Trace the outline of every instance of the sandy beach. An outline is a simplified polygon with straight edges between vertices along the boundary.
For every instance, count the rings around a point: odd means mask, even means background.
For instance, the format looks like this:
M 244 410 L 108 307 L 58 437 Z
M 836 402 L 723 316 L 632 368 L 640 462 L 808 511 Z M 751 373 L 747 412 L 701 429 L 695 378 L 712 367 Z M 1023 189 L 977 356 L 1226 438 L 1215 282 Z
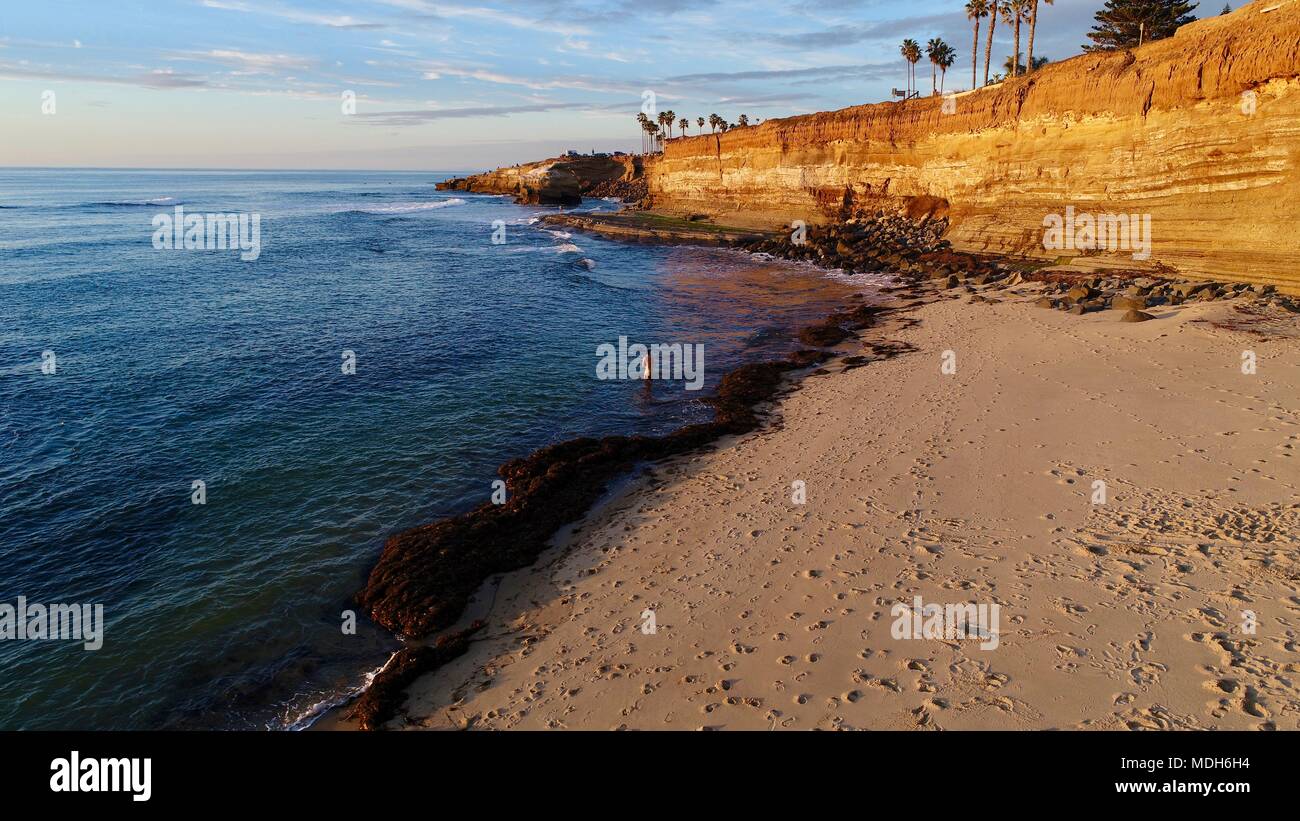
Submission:
M 862 337 L 906 343 L 909 353 L 852 368 L 835 361 L 773 407 L 769 428 L 648 469 L 561 537 L 536 565 L 485 584 L 465 616 L 487 622 L 465 655 L 415 682 L 396 728 L 761 729 L 1298 728 L 1297 549 L 1300 544 L 1300 328 L 1283 312 L 1244 313 L 1242 299 L 1160 309 L 1155 322 L 1120 323 L 1118 310 L 1075 316 L 1032 306 L 1039 285 L 1026 285 L 983 305 L 946 297 L 891 318 Z M 973 638 L 894 638 L 890 609 L 917 596 L 927 603 L 988 603 L 1000 607 L 997 647 Z M 1243 351 L 1256 355 L 1255 374 L 1242 373 Z M 795 503 L 797 481 L 805 482 L 804 504 Z

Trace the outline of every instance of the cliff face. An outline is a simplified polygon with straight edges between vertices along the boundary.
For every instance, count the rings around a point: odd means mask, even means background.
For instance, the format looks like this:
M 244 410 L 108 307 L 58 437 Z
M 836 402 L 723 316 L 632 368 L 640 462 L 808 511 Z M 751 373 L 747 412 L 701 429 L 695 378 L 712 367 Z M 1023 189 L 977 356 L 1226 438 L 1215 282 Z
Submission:
M 511 195 L 524 204 L 563 205 L 579 204 L 583 194 L 624 179 L 629 179 L 640 174 L 640 159 L 625 155 L 615 156 L 591 156 L 559 157 L 532 163 L 502 168 L 483 174 L 451 179 L 437 184 L 436 189 Z
M 950 218 L 948 238 L 958 249 L 1021 254 L 1053 259 L 1095 255 L 1118 264 L 1167 266 L 1184 275 L 1300 285 L 1299 245 L 1293 205 L 1300 197 L 1300 0 L 1261 0 L 1236 11 L 1185 26 L 1175 36 L 1132 51 L 1082 55 L 1001 84 L 955 96 L 870 105 L 764 122 L 759 126 L 669 141 L 664 154 L 646 163 L 646 177 L 654 208 L 671 212 L 711 214 L 721 223 L 772 227 L 800 219 L 817 224 L 882 210 Z M 1150 259 L 1134 264 L 1131 249 L 1080 252 L 1075 244 L 1044 248 L 1045 221 L 1071 207 L 1078 214 L 1150 215 Z

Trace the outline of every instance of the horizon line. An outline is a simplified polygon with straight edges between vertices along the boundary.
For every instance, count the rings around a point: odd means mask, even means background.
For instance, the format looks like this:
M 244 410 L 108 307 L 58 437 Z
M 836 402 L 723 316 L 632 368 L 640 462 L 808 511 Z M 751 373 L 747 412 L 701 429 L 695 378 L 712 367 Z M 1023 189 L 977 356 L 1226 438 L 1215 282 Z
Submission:
M 449 170 L 415 169 L 322 168 L 268 168 L 224 167 L 168 166 L 120 166 L 0 165 L 0 170 L 70 170 L 93 171 L 198 171 L 221 172 L 317 173 L 322 172 L 359 173 L 400 173 L 427 174 L 472 173 L 466 169 Z

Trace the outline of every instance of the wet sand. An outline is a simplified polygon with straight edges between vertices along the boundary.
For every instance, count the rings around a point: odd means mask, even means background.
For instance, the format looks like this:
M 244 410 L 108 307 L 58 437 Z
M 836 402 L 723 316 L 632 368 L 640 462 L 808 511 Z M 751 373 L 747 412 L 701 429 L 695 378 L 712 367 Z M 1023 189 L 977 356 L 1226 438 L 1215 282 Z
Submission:
M 535 566 L 495 578 L 479 591 L 465 616 L 486 621 L 465 655 L 415 682 L 394 728 L 745 729 L 1214 728 L 1295 730 L 1300 723 L 1298 554 L 1300 534 L 1300 329 L 1290 313 L 1243 314 L 1240 300 L 1155 309 L 1156 321 L 1121 324 L 1118 310 L 1077 316 L 1033 307 L 1033 285 L 996 294 L 997 304 L 945 298 L 889 319 L 839 348 L 850 355 L 883 338 L 911 346 L 908 353 L 859 366 L 836 363 L 775 405 L 768 428 L 650 468 L 557 538 Z M 998 606 L 996 648 L 976 636 L 898 637 L 894 614 L 919 596 L 927 603 Z M 1242 373 L 1243 351 L 1255 354 L 1256 373 Z M 319 727 L 347 726 L 331 717 Z

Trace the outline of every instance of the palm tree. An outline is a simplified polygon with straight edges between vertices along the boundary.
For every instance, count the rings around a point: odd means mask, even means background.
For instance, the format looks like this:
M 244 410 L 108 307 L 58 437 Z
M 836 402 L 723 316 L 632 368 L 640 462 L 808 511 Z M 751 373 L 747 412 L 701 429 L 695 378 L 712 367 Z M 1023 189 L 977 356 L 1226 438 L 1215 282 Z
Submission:
M 687 129 L 690 124 L 690 119 L 683 117 L 678 122 L 682 137 L 686 136 Z
M 637 118 L 642 134 L 642 154 L 646 153 L 646 143 L 647 131 L 646 126 L 649 122 L 648 115 L 644 112 L 637 113 Z
M 740 114 L 738 120 L 738 125 L 742 127 L 747 127 L 749 124 L 749 119 L 747 114 Z
M 701 133 L 704 126 L 705 126 L 706 122 L 705 118 L 701 116 L 697 118 L 697 125 Z
M 1012 77 L 1018 76 L 1020 65 L 1020 30 L 1022 21 L 1029 11 L 1031 0 L 1006 0 L 1003 9 L 1004 22 L 1014 25 L 1014 37 L 1015 47 Z
M 1027 59 L 1028 69 L 1031 73 L 1036 67 L 1033 55 L 1039 0 L 1032 0 L 1032 9 L 1030 19 L 1030 25 L 1028 37 L 1027 52 Z M 1052 5 L 1055 0 L 1042 0 L 1048 5 Z
M 968 19 L 974 20 L 974 31 L 972 53 L 972 89 L 977 87 L 978 50 L 980 19 L 988 15 L 989 11 L 989 0 L 968 0 L 965 9 Z
M 940 70 L 940 85 L 939 89 L 941 94 L 943 93 L 946 70 L 952 66 L 956 59 L 956 52 L 952 47 L 944 43 L 938 55 L 937 63 Z
M 921 56 L 921 50 L 919 44 L 914 40 L 909 38 L 904 40 L 900 50 L 909 66 L 909 74 L 908 97 L 915 91 L 915 65 L 919 60 Z
M 985 54 L 985 65 L 983 77 L 984 85 L 988 85 L 991 62 L 991 49 L 994 35 L 995 25 L 1007 0 L 989 0 L 989 17 L 990 21 L 987 34 Z
M 905 95 L 905 100 L 911 95 L 911 70 L 910 45 L 913 41 L 909 39 L 905 39 L 900 46 L 900 54 L 904 57 L 906 74 L 905 85 L 906 90 Z
M 659 131 L 659 127 L 657 123 L 648 119 L 643 124 L 643 130 L 645 131 L 652 150 L 655 146 Z
M 671 129 L 676 120 L 675 112 L 670 109 L 660 113 L 658 117 L 659 124 L 664 127 L 666 136 L 670 140 L 672 137 Z
M 937 91 L 937 58 L 941 51 L 943 44 L 941 39 L 936 37 L 929 40 L 926 46 L 925 53 L 932 65 L 932 97 Z
M 723 121 L 721 117 L 715 113 L 709 115 L 708 121 L 712 133 L 715 133 Z

